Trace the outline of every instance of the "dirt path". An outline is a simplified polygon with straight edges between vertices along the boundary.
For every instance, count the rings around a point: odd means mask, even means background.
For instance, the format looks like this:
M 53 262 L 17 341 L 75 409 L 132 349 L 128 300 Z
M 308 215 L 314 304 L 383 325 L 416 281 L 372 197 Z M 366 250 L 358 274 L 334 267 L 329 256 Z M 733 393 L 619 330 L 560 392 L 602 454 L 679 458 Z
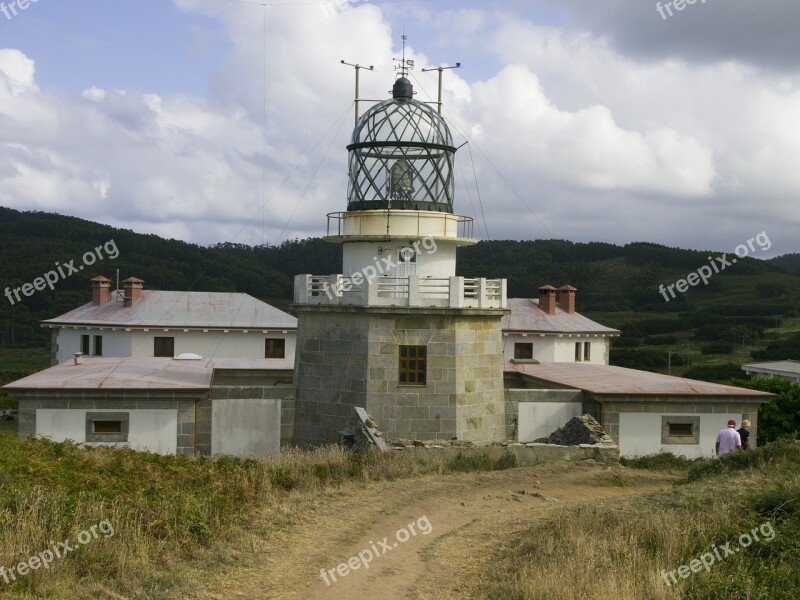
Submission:
M 508 536 L 552 512 L 576 503 L 598 501 L 667 488 L 671 484 L 667 476 L 643 474 L 592 463 L 563 463 L 511 470 L 374 484 L 369 487 L 324 493 L 307 506 L 297 503 L 294 523 L 268 536 L 254 536 L 252 566 L 236 568 L 197 592 L 197 598 L 217 599 L 242 598 L 278 600 L 361 598 L 377 596 L 387 599 L 469 598 L 469 586 L 492 566 L 492 553 Z M 621 488 L 610 483 L 616 475 L 624 472 L 627 479 L 638 484 Z M 337 571 L 337 566 L 360 554 L 364 560 L 352 559 L 357 568 Z M 320 574 L 324 568 L 328 585 Z

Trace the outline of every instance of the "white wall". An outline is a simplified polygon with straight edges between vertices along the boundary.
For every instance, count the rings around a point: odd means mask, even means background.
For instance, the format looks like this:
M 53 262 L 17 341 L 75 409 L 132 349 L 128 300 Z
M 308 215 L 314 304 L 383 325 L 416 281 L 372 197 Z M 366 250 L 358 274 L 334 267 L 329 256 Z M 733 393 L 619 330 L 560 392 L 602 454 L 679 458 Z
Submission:
M 519 402 L 518 409 L 518 442 L 530 442 L 540 438 L 547 437 L 557 429 L 564 426 L 571 418 L 582 415 L 582 404 L 578 402 Z
M 57 340 L 58 346 L 57 359 L 58 363 L 72 361 L 74 352 L 81 352 L 81 335 L 91 335 L 90 350 L 94 349 L 93 335 L 103 335 L 103 357 L 152 357 L 154 350 L 154 337 L 175 337 L 175 356 L 184 353 L 195 353 L 207 358 L 264 358 L 265 338 L 280 338 L 286 340 L 286 359 L 293 362 L 296 345 L 296 331 L 290 330 L 285 334 L 279 332 L 265 334 L 260 330 L 252 330 L 247 333 L 232 331 L 226 334 L 220 331 L 210 331 L 206 333 L 196 330 L 185 332 L 178 330 L 151 329 L 147 332 L 137 330 L 129 331 L 92 328 L 88 329 L 71 329 L 59 328 Z
M 91 409 L 87 410 L 77 409 L 36 409 L 36 435 L 48 437 L 54 441 L 59 442 L 70 440 L 80 443 L 86 443 L 86 412 L 114 412 L 127 413 L 129 417 L 129 432 L 127 444 L 100 443 L 88 443 L 89 446 L 112 446 L 129 447 L 136 450 L 168 455 L 177 453 L 177 409 L 147 409 L 127 410 Z
M 451 243 L 437 241 L 435 247 L 430 240 L 426 245 L 418 238 L 401 239 L 382 242 L 349 242 L 344 244 L 343 255 L 342 276 L 350 277 L 368 267 L 375 267 L 378 277 L 385 275 L 392 277 L 406 277 L 414 274 L 424 277 L 444 278 L 455 276 L 456 264 L 456 246 Z M 415 273 L 401 272 L 403 268 L 390 268 L 386 261 L 391 257 L 393 263 L 398 264 L 398 249 L 406 247 L 413 247 L 413 243 L 419 241 Z
M 59 328 L 57 338 L 58 349 L 56 359 L 58 363 L 72 361 L 74 353 L 81 352 L 81 337 L 88 334 L 90 338 L 90 353 L 94 351 L 94 335 L 101 335 L 103 339 L 103 357 L 122 357 L 129 356 L 131 351 L 131 333 L 119 330 L 115 331 L 94 328 L 86 329 L 73 329 Z
M 642 456 L 663 452 L 667 452 L 692 458 L 708 457 L 713 456 L 716 436 L 719 431 L 725 428 L 728 420 L 735 419 L 737 423 L 741 422 L 742 413 L 716 413 L 712 414 L 684 413 L 619 413 L 619 446 L 621 456 L 629 457 Z M 690 417 L 700 417 L 700 444 L 691 445 L 661 444 L 662 419 L 665 416 Z
M 280 451 L 281 420 L 281 401 L 277 399 L 218 399 L 212 401 L 212 455 L 257 456 Z
M 516 343 L 533 343 L 533 358 L 541 362 L 575 362 L 575 342 L 591 342 L 590 361 L 584 361 L 593 364 L 607 364 L 608 356 L 608 339 L 601 337 L 567 337 L 561 338 L 554 336 L 547 336 L 543 337 L 533 334 L 523 335 L 519 333 L 503 334 L 504 352 L 504 357 L 507 362 L 514 358 L 514 348 Z
M 285 334 L 279 332 L 265 334 L 260 330 L 252 330 L 247 333 L 232 331 L 227 334 L 219 331 L 210 331 L 206 333 L 199 331 L 190 331 L 186 333 L 182 331 L 151 329 L 147 332 L 141 331 L 130 332 L 133 337 L 132 357 L 152 357 L 154 350 L 154 337 L 174 337 L 174 348 L 175 356 L 185 353 L 196 353 L 205 358 L 264 358 L 266 338 L 281 338 L 286 340 L 286 359 L 293 362 L 296 348 L 296 331 L 290 330 Z

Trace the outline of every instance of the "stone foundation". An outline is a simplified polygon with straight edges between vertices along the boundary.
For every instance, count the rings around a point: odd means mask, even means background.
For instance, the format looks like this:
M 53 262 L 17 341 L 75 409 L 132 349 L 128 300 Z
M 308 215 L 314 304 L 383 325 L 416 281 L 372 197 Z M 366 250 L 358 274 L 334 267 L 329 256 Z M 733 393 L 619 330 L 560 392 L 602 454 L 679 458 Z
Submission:
M 449 441 L 453 439 L 484 443 L 505 440 L 505 406 L 503 384 L 503 362 L 500 320 L 505 311 L 490 309 L 399 309 L 356 307 L 295 306 L 298 312 L 298 328 L 295 377 L 297 391 L 295 417 L 294 444 L 315 445 L 339 441 L 339 433 L 348 423 L 354 406 L 365 407 L 387 437 Z M 400 345 L 427 346 L 427 377 L 425 385 L 400 385 L 398 378 Z

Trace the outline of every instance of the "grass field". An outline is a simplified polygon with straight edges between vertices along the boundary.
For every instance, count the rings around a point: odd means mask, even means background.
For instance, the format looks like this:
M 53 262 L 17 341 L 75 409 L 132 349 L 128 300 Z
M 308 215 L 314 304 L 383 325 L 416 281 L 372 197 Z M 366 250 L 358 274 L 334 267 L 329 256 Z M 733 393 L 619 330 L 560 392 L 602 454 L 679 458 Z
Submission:
M 106 520 L 113 528 L 113 537 L 100 537 L 51 569 L 35 571 L 9 586 L 0 581 L 0 593 L 12 598 L 183 598 L 210 574 L 235 569 L 235 557 L 252 553 L 252 536 L 244 535 L 256 521 L 265 540 L 302 529 L 305 518 L 295 512 L 301 505 L 321 512 L 337 500 L 338 492 L 357 495 L 394 480 L 408 491 L 432 486 L 432 478 L 458 478 L 467 470 L 513 469 L 513 461 L 465 463 L 415 459 L 402 453 L 351 455 L 333 447 L 312 452 L 291 451 L 263 460 L 222 459 L 215 461 L 160 456 L 123 450 L 87 449 L 40 440 L 21 442 L 14 436 L 0 434 L 0 565 L 15 565 L 34 550 L 48 548 L 52 539 L 75 539 L 79 532 Z M 800 547 L 800 446 L 790 441 L 714 460 L 644 459 L 626 461 L 627 469 L 592 471 L 597 500 L 567 505 L 518 521 L 514 533 L 490 545 L 492 569 L 462 579 L 460 597 L 521 599 L 644 598 L 784 599 L 800 597 L 800 573 L 795 566 Z M 756 528 L 768 537 L 767 522 L 774 535 L 743 547 L 742 551 L 667 585 L 663 577 L 696 559 Z M 677 482 L 672 490 L 639 497 L 600 500 L 601 488 L 643 485 L 649 474 L 667 474 Z M 300 588 L 280 597 L 302 597 Z M 514 470 L 520 473 L 536 472 L 537 467 Z
M 584 598 L 646 599 L 692 599 L 737 600 L 741 599 L 788 600 L 800 597 L 800 572 L 795 568 L 800 546 L 800 446 L 790 440 L 753 451 L 732 454 L 718 460 L 664 462 L 647 459 L 627 463 L 648 468 L 674 470 L 677 462 L 685 462 L 686 478 L 670 492 L 564 510 L 554 518 L 526 529 L 497 552 L 498 567 L 479 587 L 479 597 L 530 600 L 564 600 Z M 730 543 L 731 554 L 712 552 Z M 709 564 L 707 568 L 700 563 L 701 556 Z

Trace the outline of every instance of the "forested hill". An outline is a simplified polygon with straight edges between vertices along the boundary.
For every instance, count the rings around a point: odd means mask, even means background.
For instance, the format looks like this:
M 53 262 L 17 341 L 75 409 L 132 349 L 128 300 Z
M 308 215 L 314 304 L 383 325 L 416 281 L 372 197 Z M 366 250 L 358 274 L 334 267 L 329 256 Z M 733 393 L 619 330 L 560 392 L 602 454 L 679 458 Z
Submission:
M 56 316 L 90 300 L 90 278 L 100 274 L 115 280 L 117 268 L 122 280 L 133 275 L 144 280 L 146 289 L 245 292 L 286 310 L 291 300 L 294 274 L 303 273 L 328 274 L 341 271 L 341 247 L 318 239 L 290 240 L 276 246 L 250 246 L 222 243 L 209 248 L 111 227 L 76 218 L 40 212 L 22 212 L 0 207 L 0 292 L 30 283 L 59 264 L 80 264 L 84 254 L 113 240 L 119 255 L 113 260 L 107 255 L 85 269 L 57 282 L 54 290 L 45 289 L 12 304 L 4 294 L 0 299 L 0 345 L 47 344 L 47 332 L 39 328 L 38 321 Z M 575 243 L 557 240 L 493 241 L 459 249 L 459 275 L 508 278 L 509 297 L 536 297 L 538 286 L 549 283 L 558 286 L 569 283 L 578 288 L 579 311 L 688 311 L 712 307 L 738 307 L 739 312 L 756 315 L 775 315 L 793 311 L 800 289 L 800 276 L 787 273 L 779 258 L 771 262 L 746 258 L 668 304 L 658 292 L 658 284 L 668 285 L 709 263 L 708 256 L 723 254 L 675 249 L 647 243 L 636 243 L 620 246 L 603 243 Z
M 800 274 L 800 253 L 793 253 L 770 259 L 770 262 L 786 270 L 791 273 Z

